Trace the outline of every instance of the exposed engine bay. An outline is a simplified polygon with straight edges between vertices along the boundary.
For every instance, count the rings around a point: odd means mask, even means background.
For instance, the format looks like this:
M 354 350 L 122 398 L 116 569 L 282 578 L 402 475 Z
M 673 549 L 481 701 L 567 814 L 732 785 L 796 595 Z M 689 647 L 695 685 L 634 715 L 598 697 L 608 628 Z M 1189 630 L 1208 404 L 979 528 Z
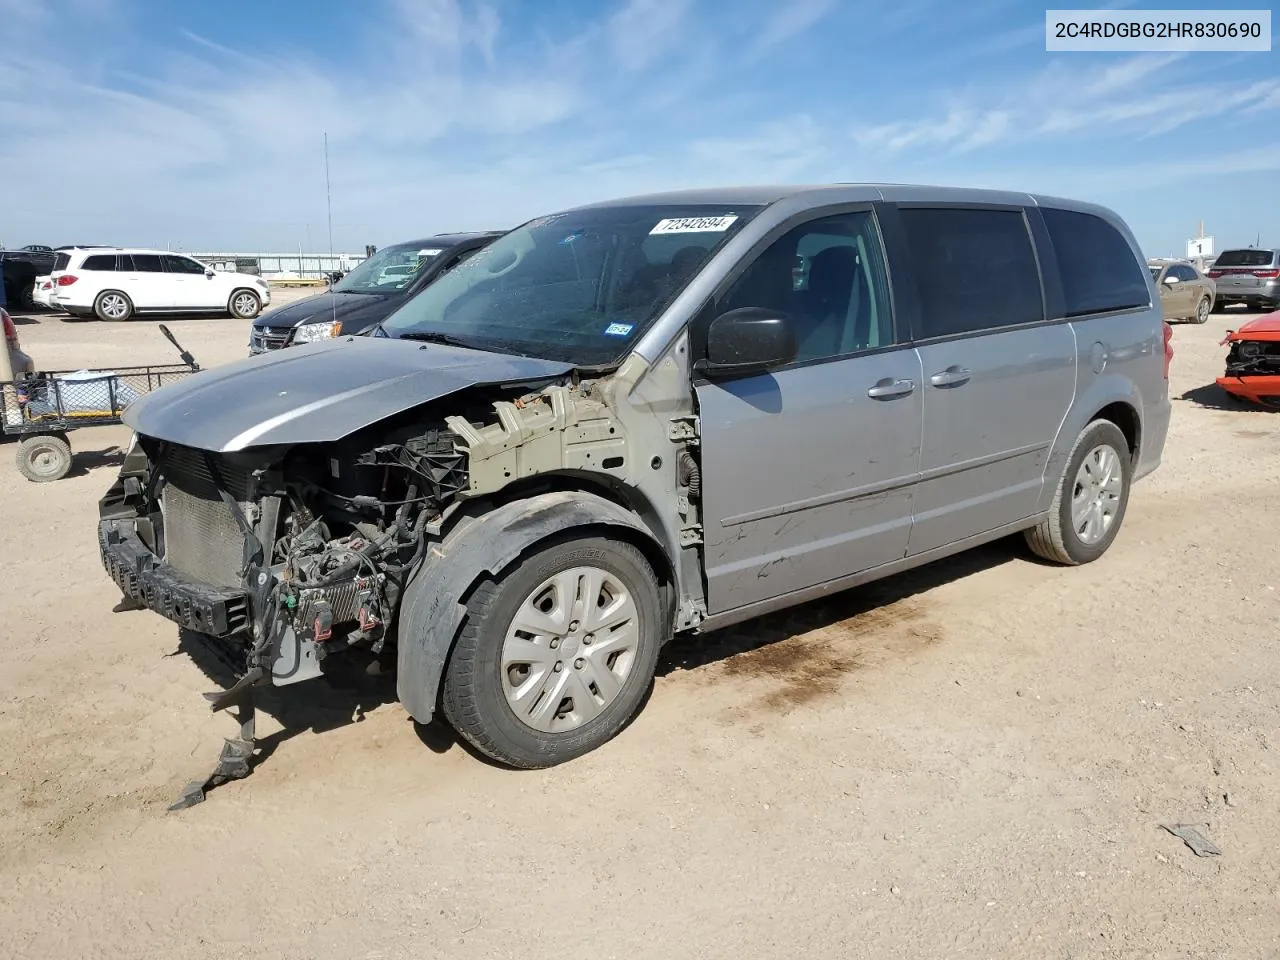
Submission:
M 1226 359 L 1226 375 L 1231 376 L 1280 376 L 1280 341 L 1239 340 L 1232 343 Z
M 238 681 L 229 690 L 207 695 L 214 709 L 239 708 L 242 736 L 227 742 L 214 775 L 203 784 L 193 784 L 174 808 L 198 803 L 208 786 L 247 775 L 254 747 L 252 689 L 259 684 L 288 685 L 321 675 L 329 658 L 359 649 L 375 659 L 396 646 L 396 624 L 407 584 L 470 499 L 493 507 L 555 486 L 550 477 L 585 472 L 625 486 L 637 471 L 651 478 L 662 459 L 633 456 L 625 432 L 601 393 L 601 382 L 560 378 L 550 383 L 476 389 L 381 420 L 334 441 L 263 446 L 214 453 L 137 432 L 117 479 L 100 504 L 99 545 L 104 565 L 126 597 L 116 610 L 149 609 L 202 636 Z M 670 482 L 684 490 L 676 523 L 682 543 L 697 542 L 698 464 L 683 441 L 671 444 Z

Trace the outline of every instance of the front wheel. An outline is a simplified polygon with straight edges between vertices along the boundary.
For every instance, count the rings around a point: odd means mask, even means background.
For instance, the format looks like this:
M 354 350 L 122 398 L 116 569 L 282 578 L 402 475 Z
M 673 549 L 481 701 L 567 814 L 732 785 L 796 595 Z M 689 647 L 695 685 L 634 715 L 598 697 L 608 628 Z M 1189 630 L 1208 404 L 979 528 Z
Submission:
M 1212 308 L 1212 304 L 1209 297 L 1205 297 L 1200 300 L 1195 313 L 1194 320 L 1195 324 L 1202 324 L 1206 323 L 1210 315 Z
M 1067 565 L 1078 565 L 1096 560 L 1107 550 L 1118 534 L 1127 506 L 1131 480 L 1132 460 L 1127 441 L 1122 431 L 1109 420 L 1094 420 L 1082 431 L 1075 442 L 1047 518 L 1024 534 L 1034 553 L 1045 559 Z
M 245 320 L 251 320 L 257 317 L 261 309 L 261 300 L 254 292 L 242 289 L 234 292 L 230 300 L 228 310 L 234 318 Z
M 496 581 L 486 581 L 472 594 L 467 616 L 447 666 L 442 697 L 445 716 L 456 731 L 487 756 L 510 766 L 529 769 L 549 767 L 578 757 L 612 740 L 635 714 L 653 678 L 663 630 L 661 598 L 653 569 L 640 551 L 628 543 L 593 537 L 567 539 L 537 551 Z

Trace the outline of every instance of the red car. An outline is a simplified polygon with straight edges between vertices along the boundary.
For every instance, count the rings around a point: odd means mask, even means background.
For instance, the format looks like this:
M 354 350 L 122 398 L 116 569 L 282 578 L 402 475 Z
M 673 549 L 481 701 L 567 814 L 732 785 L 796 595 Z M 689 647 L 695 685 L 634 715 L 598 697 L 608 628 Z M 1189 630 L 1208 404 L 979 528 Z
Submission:
M 1280 409 L 1280 310 L 1253 319 L 1234 331 L 1229 331 L 1221 345 L 1230 345 L 1226 363 L 1225 375 L 1217 379 L 1217 384 L 1234 396 L 1263 405 Z

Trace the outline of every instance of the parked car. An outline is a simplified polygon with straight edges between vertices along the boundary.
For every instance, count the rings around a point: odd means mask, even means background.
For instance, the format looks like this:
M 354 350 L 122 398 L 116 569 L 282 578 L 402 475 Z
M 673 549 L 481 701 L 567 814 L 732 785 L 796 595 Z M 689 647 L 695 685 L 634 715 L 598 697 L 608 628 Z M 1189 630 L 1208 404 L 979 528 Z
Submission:
M 1189 261 L 1154 258 L 1147 261 L 1148 267 L 1155 281 L 1165 319 L 1185 319 L 1200 324 L 1205 323 L 1212 312 L 1216 293 L 1216 286 L 1213 280 L 1199 272 Z
M 500 232 L 444 234 L 382 248 L 350 272 L 334 281 L 326 293 L 302 299 L 263 314 L 251 327 L 249 346 L 252 355 L 280 348 L 330 338 L 341 333 L 362 335 L 441 275 L 499 236 Z
M 1235 397 L 1269 407 L 1280 408 L 1280 310 L 1248 321 L 1237 329 L 1228 332 L 1221 344 L 1229 347 L 1224 375 L 1216 380 L 1217 384 Z
M 11 310 L 26 310 L 32 305 L 35 280 L 37 276 L 51 272 L 56 253 L 45 249 L 33 249 L 34 245 L 17 250 L 0 250 L 0 278 L 6 303 Z
M 1170 419 L 1171 332 L 1130 228 L 1104 207 L 1021 193 L 901 186 L 698 189 L 599 203 L 535 219 L 499 238 L 393 311 L 370 335 L 212 369 L 136 401 L 124 414 L 137 439 L 101 506 L 98 534 L 103 563 L 127 599 L 208 636 L 243 663 L 243 679 L 212 706 L 242 705 L 258 683 L 289 684 L 319 675 L 333 656 L 396 656 L 398 698 L 420 723 L 442 714 L 478 750 L 513 767 L 547 767 L 584 754 L 615 736 L 638 709 L 651 684 L 660 647 L 679 632 L 710 630 L 908 569 L 1019 531 L 1038 555 L 1068 566 L 1100 559 L 1119 535 L 1134 482 L 1159 466 Z M 793 272 L 799 255 L 809 263 L 799 290 Z
M 1226 250 L 1218 257 L 1207 275 L 1216 281 L 1218 304 L 1223 307 L 1241 303 L 1253 308 L 1275 310 L 1280 307 L 1280 249 L 1267 249 L 1246 248 Z
M 52 299 L 54 288 L 52 276 L 46 275 L 36 277 L 33 286 L 32 300 L 33 305 L 48 308 L 52 308 Z
M 54 287 L 50 305 L 74 315 L 122 322 L 140 314 L 228 312 L 232 317 L 252 320 L 271 299 L 270 286 L 263 278 L 216 270 L 185 255 L 164 251 L 135 248 L 78 248 L 58 252 L 51 276 Z

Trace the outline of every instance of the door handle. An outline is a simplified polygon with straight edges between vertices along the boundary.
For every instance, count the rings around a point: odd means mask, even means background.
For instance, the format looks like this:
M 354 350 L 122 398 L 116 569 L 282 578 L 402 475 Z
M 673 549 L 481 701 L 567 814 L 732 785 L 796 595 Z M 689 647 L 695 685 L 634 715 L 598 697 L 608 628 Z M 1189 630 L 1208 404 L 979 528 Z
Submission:
M 936 387 L 949 387 L 963 385 L 971 378 L 971 370 L 954 365 L 930 377 L 930 383 Z
M 884 378 L 867 390 L 867 396 L 874 399 L 891 399 L 912 394 L 916 388 L 913 380 Z

